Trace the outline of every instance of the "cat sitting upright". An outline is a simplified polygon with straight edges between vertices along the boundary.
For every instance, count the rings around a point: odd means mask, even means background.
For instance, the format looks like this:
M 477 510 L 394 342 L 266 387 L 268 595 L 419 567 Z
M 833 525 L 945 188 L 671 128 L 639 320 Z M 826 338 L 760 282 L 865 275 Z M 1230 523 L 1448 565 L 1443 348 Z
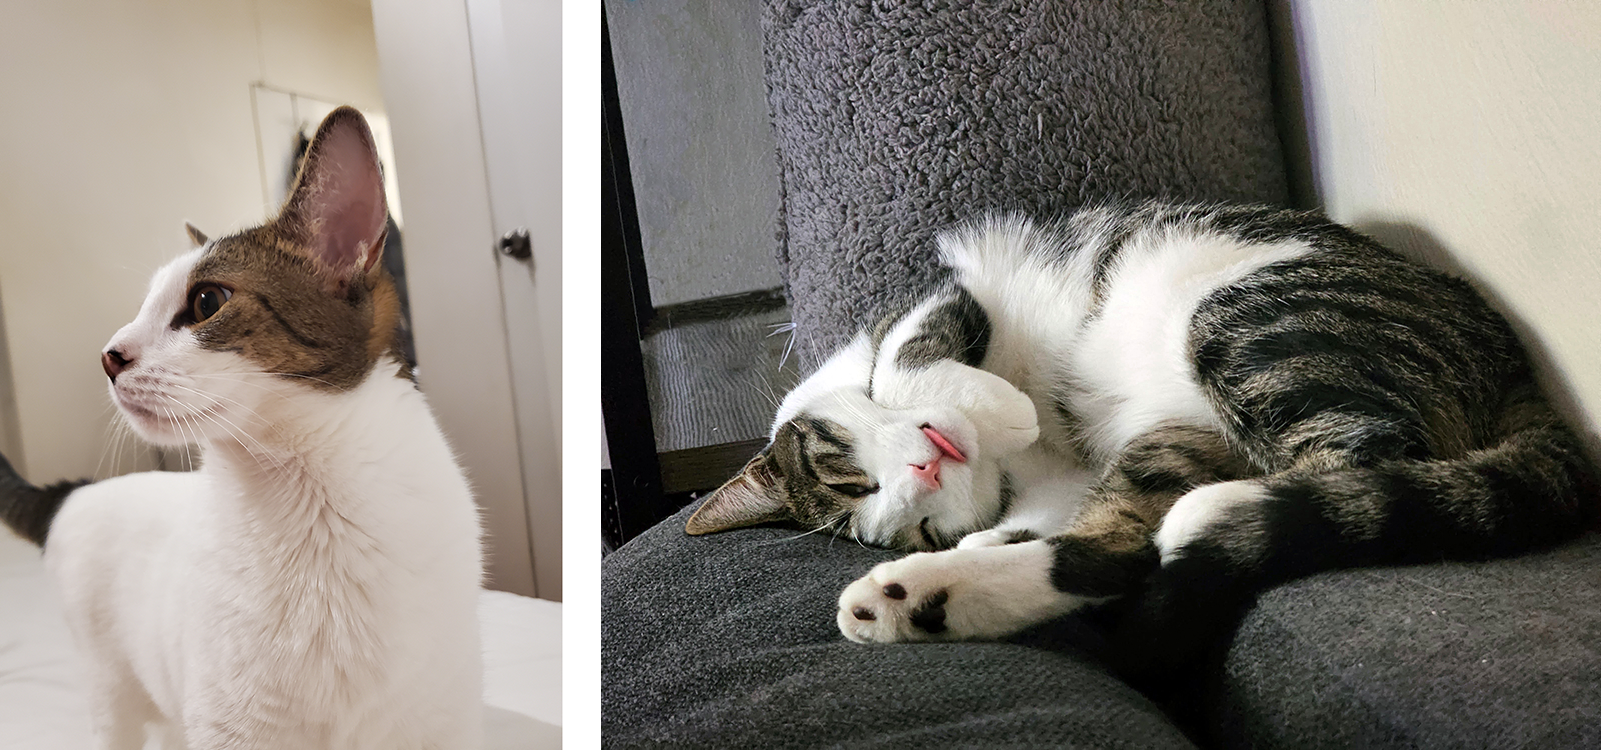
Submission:
M 1184 661 L 1220 641 L 1256 591 L 1328 569 L 1514 554 L 1576 535 L 1598 516 L 1597 478 L 1579 443 L 1535 387 L 1529 362 L 1507 323 L 1466 283 L 1412 263 L 1318 214 L 1268 208 L 1151 204 L 1092 207 L 1060 222 L 1038 223 L 1020 217 L 984 219 L 939 237 L 945 284 L 852 340 L 782 400 L 767 448 L 699 507 L 686 526 L 691 535 L 779 520 L 916 553 L 878 566 L 843 591 L 833 617 L 844 637 L 861 643 L 1004 638 L 1052 618 L 1119 600 L 1121 657 L 1131 668 Z
M 383 184 L 371 134 L 359 112 L 340 107 L 322 122 L 294 187 L 277 217 L 259 227 L 207 242 L 159 270 L 136 318 L 113 336 L 101 356 L 112 399 L 137 433 L 157 445 L 201 444 L 203 465 L 192 473 L 144 472 L 90 484 L 35 488 L 0 464 L 0 513 L 12 528 L 40 545 L 63 598 L 69 625 L 88 665 L 91 711 L 100 748 L 144 748 L 148 723 L 166 748 L 447 749 L 480 747 L 482 740 L 482 670 L 476 605 L 482 574 L 479 517 L 468 485 L 426 403 L 395 352 L 398 300 L 379 262 L 386 228 Z

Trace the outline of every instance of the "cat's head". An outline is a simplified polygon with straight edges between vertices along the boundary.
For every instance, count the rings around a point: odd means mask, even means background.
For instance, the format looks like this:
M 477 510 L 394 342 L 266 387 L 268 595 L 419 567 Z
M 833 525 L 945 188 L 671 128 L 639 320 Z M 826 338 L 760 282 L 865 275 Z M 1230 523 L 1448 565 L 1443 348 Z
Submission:
M 685 527 L 689 534 L 702 534 L 767 522 L 783 522 L 852 538 L 868 544 L 890 548 L 928 550 L 950 547 L 966 534 L 993 525 L 1005 504 L 1000 452 L 980 443 L 980 430 L 968 413 L 954 407 L 930 405 L 905 409 L 888 408 L 870 399 L 862 388 L 845 388 L 807 396 L 801 404 L 787 404 L 769 444 L 735 477 L 709 496 Z
M 156 444 L 169 446 L 215 439 L 237 440 L 268 422 L 294 392 L 342 393 L 363 381 L 374 368 L 390 362 L 399 308 L 394 286 L 380 265 L 387 215 L 382 178 L 371 132 L 358 111 L 344 106 L 329 114 L 320 126 L 293 188 L 278 215 L 263 225 L 211 241 L 190 227 L 196 248 L 157 271 L 137 317 L 113 336 L 101 355 L 112 399 L 138 434 Z

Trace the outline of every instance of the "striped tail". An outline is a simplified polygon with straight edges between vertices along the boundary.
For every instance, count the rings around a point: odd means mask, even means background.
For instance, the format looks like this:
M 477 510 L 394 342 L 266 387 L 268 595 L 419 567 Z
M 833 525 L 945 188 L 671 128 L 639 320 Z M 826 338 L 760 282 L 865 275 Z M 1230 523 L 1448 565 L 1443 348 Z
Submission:
M 21 477 L 4 456 L 0 456 L 0 517 L 6 525 L 19 535 L 38 546 L 44 546 L 52 520 L 69 494 L 79 487 L 89 484 L 89 480 L 65 481 L 44 487 L 36 487 Z
M 1509 408 L 1503 418 L 1503 442 L 1450 459 L 1377 461 L 1373 465 L 1320 472 L 1287 471 L 1261 478 L 1201 487 L 1180 500 L 1169 513 L 1155 539 L 1163 559 L 1124 623 L 1124 654 L 1136 671 L 1191 661 L 1210 646 L 1225 645 L 1256 593 L 1277 584 L 1331 569 L 1501 557 L 1550 546 L 1593 528 L 1601 510 L 1601 485 L 1576 436 L 1562 424 L 1543 400 L 1528 399 Z

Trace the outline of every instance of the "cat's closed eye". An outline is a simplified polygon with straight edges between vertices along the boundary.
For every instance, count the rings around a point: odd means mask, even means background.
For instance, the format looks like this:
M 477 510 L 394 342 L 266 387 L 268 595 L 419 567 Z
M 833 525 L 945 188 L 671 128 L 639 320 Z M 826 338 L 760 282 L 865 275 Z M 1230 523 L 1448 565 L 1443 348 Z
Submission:
M 231 290 L 217 285 L 205 285 L 196 288 L 191 297 L 191 314 L 195 323 L 201 323 L 216 314 L 231 297 Z
M 831 483 L 827 485 L 830 489 L 852 498 L 860 498 L 878 491 L 879 487 L 875 484 L 871 486 L 853 483 Z

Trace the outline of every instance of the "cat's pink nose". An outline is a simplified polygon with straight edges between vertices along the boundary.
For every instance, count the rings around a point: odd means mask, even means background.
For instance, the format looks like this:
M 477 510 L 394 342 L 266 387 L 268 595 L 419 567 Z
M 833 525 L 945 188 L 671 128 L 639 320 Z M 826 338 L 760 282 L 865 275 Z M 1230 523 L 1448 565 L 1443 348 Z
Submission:
M 125 358 L 119 351 L 112 349 L 102 353 L 102 364 L 104 370 L 113 383 L 118 375 L 133 364 L 133 360 Z
M 931 489 L 938 490 L 941 486 L 939 477 L 940 473 L 940 458 L 935 458 L 922 465 L 912 464 L 910 466 L 914 475 L 920 481 Z

